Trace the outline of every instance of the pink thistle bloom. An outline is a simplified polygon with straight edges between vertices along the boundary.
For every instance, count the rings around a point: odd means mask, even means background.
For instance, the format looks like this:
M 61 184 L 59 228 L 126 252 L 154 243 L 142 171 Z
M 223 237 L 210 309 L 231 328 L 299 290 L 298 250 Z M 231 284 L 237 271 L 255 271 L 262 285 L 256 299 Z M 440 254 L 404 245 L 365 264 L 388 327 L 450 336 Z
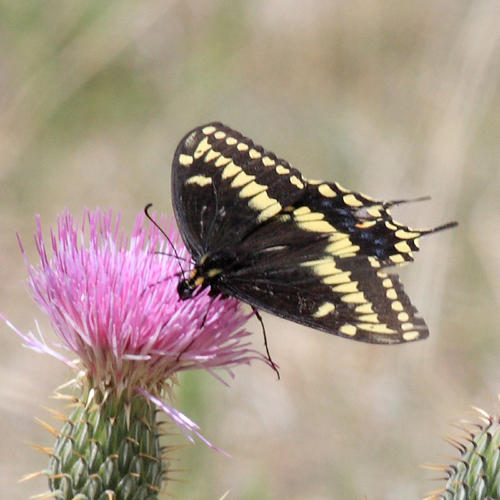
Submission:
M 251 314 L 245 313 L 236 299 L 211 298 L 206 289 L 189 300 L 180 300 L 177 291 L 179 276 L 179 262 L 173 257 L 161 254 L 172 250 L 161 233 L 146 221 L 142 214 L 137 217 L 131 236 L 126 238 L 121 230 L 119 216 L 114 217 L 112 211 L 105 212 L 98 210 L 92 211 L 85 210 L 82 222 L 77 222 L 67 210 L 58 217 L 57 231 L 50 231 L 51 257 L 42 234 L 41 221 L 37 216 L 37 230 L 34 237 L 40 260 L 38 265 L 30 265 L 20 241 L 21 248 L 29 273 L 29 287 L 35 301 L 47 315 L 61 342 L 57 349 L 48 345 L 40 334 L 23 334 L 8 323 L 24 340 L 28 347 L 51 355 L 84 373 L 91 386 L 104 393 L 113 392 L 117 395 L 142 393 L 169 415 L 190 439 L 192 432 L 209 444 L 198 432 L 198 426 L 182 413 L 163 402 L 162 396 L 169 393 L 174 375 L 180 371 L 200 367 L 214 374 L 214 368 L 224 368 L 232 377 L 236 365 L 259 359 L 267 362 L 266 358 L 250 347 L 248 331 L 242 328 Z M 189 255 L 172 228 L 168 236 L 176 243 L 178 255 L 183 259 Z M 66 353 L 79 358 L 73 362 Z M 159 222 L 165 227 L 166 219 Z

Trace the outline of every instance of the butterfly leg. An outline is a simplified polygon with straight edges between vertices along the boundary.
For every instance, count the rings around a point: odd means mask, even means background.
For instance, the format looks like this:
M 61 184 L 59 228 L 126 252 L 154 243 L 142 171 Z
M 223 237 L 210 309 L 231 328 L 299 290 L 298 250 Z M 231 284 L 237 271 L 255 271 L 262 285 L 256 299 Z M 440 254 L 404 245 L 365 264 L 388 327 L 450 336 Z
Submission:
M 261 325 L 264 339 L 264 343 L 266 351 L 267 357 L 270 363 L 272 369 L 276 372 L 278 380 L 280 379 L 280 374 L 278 366 L 275 363 L 272 359 L 270 353 L 268 345 L 265 327 L 262 316 L 261 316 L 259 312 L 255 307 L 251 306 L 254 313 Z
M 200 330 L 204 326 L 211 306 L 213 303 L 216 295 L 213 295 L 209 294 L 211 297 L 211 299 L 208 305 L 202 320 L 200 327 Z
M 210 308 L 214 301 L 214 296 L 212 296 L 211 299 L 210 303 L 208 305 L 199 328 L 202 329 L 205 324 Z M 178 362 L 183 354 L 192 346 L 195 340 L 195 338 L 193 338 L 189 343 L 178 355 L 176 359 L 176 362 Z
M 178 363 L 183 354 L 192 346 L 195 340 L 195 338 L 193 338 L 183 350 L 177 355 L 176 359 L 176 363 Z

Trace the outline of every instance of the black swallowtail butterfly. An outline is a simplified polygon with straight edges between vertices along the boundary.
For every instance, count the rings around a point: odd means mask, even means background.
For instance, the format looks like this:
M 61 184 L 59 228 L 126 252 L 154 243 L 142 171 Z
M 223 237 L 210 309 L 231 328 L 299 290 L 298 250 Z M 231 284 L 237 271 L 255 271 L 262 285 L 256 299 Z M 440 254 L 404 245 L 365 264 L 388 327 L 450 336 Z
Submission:
M 454 222 L 428 230 L 412 229 L 393 220 L 389 208 L 404 201 L 382 202 L 344 188 L 340 184 L 307 179 L 287 162 L 221 123 L 211 123 L 191 130 L 177 146 L 172 167 L 172 191 L 174 212 L 183 239 L 194 259 L 195 266 L 189 277 L 179 281 L 178 292 L 182 299 L 191 298 L 197 288 L 211 287 L 211 293 L 235 297 L 257 308 L 310 327 L 351 339 L 380 344 L 390 344 L 418 340 L 428 336 L 427 326 L 405 293 L 398 277 L 386 268 L 402 265 L 412 260 L 420 236 L 455 226 Z

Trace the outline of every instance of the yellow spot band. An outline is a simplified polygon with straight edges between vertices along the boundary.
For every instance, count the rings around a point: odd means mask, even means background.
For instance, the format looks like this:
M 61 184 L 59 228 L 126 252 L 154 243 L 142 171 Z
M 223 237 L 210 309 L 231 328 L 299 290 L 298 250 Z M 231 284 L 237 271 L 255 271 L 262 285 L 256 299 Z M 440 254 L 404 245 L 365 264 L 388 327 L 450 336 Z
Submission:
M 332 190 L 330 186 L 326 184 L 321 184 L 318 188 L 319 193 L 325 197 L 332 198 L 337 196 L 334 190 Z
M 313 315 L 313 317 L 318 318 L 324 317 L 330 313 L 335 310 L 335 305 L 329 302 L 324 302 L 317 310 Z
M 339 328 L 339 332 L 345 335 L 352 336 L 354 336 L 355 335 L 357 330 L 355 326 L 350 324 L 345 324 L 347 325 L 344 325 Z
M 193 162 L 193 157 L 189 155 L 184 154 L 180 154 L 179 159 L 179 163 L 184 166 L 188 166 L 192 164 Z
M 212 179 L 209 177 L 204 176 L 200 175 L 196 175 L 196 176 L 191 177 L 185 182 L 188 184 L 195 184 L 202 187 L 208 185 L 212 184 Z
M 216 128 L 213 126 L 207 126 L 202 129 L 202 132 L 206 135 L 210 135 L 215 132 Z

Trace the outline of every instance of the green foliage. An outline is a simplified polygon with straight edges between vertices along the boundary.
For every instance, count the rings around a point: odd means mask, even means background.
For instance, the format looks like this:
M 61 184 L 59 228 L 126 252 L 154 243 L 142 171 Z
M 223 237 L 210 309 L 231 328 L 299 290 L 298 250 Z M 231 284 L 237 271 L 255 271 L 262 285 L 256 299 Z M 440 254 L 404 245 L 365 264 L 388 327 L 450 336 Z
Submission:
M 156 411 L 150 402 L 143 397 L 136 397 L 130 402 L 122 398 L 117 402 L 112 395 L 103 401 L 87 396 L 77 402 L 73 411 L 59 433 L 48 468 L 45 472 L 48 476 L 50 490 L 57 500 L 106 500 L 113 497 L 119 500 L 156 500 L 165 473 L 156 420 Z
M 442 469 L 447 475 L 446 487 L 431 494 L 427 499 L 452 500 L 491 500 L 500 498 L 500 416 L 488 416 L 485 412 L 480 411 L 482 421 L 462 429 L 466 434 L 461 440 L 447 439 L 461 454 L 457 461 L 446 466 Z

